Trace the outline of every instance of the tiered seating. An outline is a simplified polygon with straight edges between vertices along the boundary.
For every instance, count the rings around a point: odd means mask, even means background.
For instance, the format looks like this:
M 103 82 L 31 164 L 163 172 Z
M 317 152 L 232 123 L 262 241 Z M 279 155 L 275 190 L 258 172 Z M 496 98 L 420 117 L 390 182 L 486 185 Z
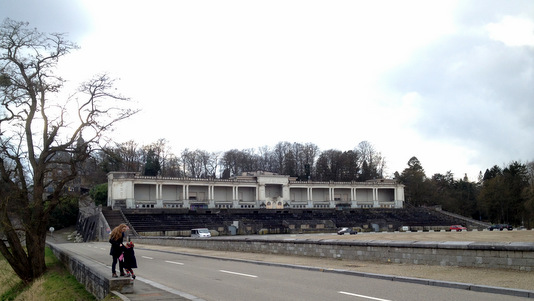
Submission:
M 103 207 L 102 209 L 102 213 L 106 219 L 111 230 L 122 223 L 126 223 L 126 222 L 123 218 L 120 211 L 118 210 L 113 210 L 109 207 Z
M 195 228 L 226 229 L 235 221 L 239 221 L 240 226 L 250 230 L 250 234 L 255 234 L 261 229 L 268 229 L 275 233 L 289 233 L 293 231 L 298 231 L 302 228 L 309 231 L 326 232 L 333 232 L 342 227 L 362 227 L 362 225 L 379 224 L 381 228 L 386 226 L 395 229 L 405 225 L 414 226 L 445 226 L 457 223 L 453 218 L 425 208 L 407 208 L 403 209 L 359 209 L 343 210 L 327 209 L 313 210 L 309 209 L 259 210 L 228 210 L 196 212 L 180 209 L 165 209 L 160 211 L 152 209 L 134 209 L 122 210 L 125 216 L 137 232 L 160 232 L 189 230 Z

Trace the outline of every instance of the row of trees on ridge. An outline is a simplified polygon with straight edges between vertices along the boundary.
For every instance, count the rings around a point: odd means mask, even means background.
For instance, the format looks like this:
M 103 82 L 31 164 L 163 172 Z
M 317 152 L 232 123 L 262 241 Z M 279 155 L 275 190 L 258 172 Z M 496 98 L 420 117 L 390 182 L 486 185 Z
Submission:
M 133 140 L 103 149 L 95 158 L 96 163 L 101 165 L 104 172 L 115 171 L 124 171 L 139 172 L 144 175 L 151 176 L 175 177 L 210 178 L 228 178 L 239 175 L 244 172 L 257 171 L 267 171 L 296 177 L 300 180 L 335 181 L 363 181 L 383 177 L 385 161 L 381 154 L 367 141 L 361 141 L 354 150 L 342 151 L 332 149 L 321 152 L 314 143 L 298 143 L 280 142 L 273 147 L 264 146 L 257 149 L 231 150 L 224 152 L 210 152 L 202 150 L 183 150 L 179 156 L 173 155 L 165 139 L 161 139 L 156 142 L 146 146 L 138 146 Z
M 239 175 L 243 172 L 260 170 L 293 176 L 303 181 L 364 181 L 383 177 L 386 164 L 384 157 L 367 141 L 360 142 L 353 150 L 343 151 L 331 149 L 322 151 L 313 143 L 298 143 L 280 142 L 271 148 L 266 146 L 257 149 L 231 150 L 221 153 L 212 153 L 201 150 L 192 151 L 185 149 L 179 157 L 173 155 L 164 138 L 152 144 L 140 147 L 132 140 L 103 150 L 98 155 L 96 161 L 100 165 L 103 177 L 108 171 L 132 171 L 147 175 L 155 176 L 209 178 L 213 177 L 226 178 Z M 443 174 L 426 175 L 423 166 L 416 157 L 411 157 L 403 171 L 394 173 L 393 178 L 405 185 L 405 198 L 407 206 L 440 206 L 445 210 L 480 220 L 529 226 L 534 220 L 534 166 L 532 162 L 526 163 L 513 162 L 505 167 L 494 166 L 489 168 L 474 181 L 470 181 L 466 176 L 457 180 L 449 170 Z

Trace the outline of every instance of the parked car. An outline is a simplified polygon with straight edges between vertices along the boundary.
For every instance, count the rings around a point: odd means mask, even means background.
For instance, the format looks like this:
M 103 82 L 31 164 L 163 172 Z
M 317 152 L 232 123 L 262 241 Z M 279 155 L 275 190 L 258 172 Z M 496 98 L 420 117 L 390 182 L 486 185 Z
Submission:
M 191 237 L 211 237 L 211 233 L 210 233 L 209 229 L 205 228 L 199 228 L 197 229 L 192 229 L 191 232 Z
M 503 224 L 502 227 L 503 225 L 503 229 L 512 230 L 513 230 L 513 226 L 508 224 Z
M 450 230 L 453 231 L 459 231 L 459 232 L 463 230 L 467 231 L 467 228 L 463 226 L 459 225 L 452 225 L 451 227 L 450 225 Z
M 494 224 L 487 228 L 491 231 L 496 230 L 497 230 L 501 231 L 505 229 L 509 230 L 513 230 L 513 226 L 512 226 L 508 224 Z
M 338 235 L 342 235 L 347 234 L 353 235 L 357 234 L 357 231 L 352 229 L 352 228 L 345 227 L 343 228 L 337 232 Z

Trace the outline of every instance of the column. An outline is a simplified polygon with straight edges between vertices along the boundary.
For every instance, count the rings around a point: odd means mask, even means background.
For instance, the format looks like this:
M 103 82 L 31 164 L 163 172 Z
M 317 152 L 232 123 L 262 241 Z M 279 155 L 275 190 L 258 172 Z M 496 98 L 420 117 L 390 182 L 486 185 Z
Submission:
M 351 208 L 357 208 L 356 188 L 351 188 Z
M 208 188 L 208 208 L 215 208 L 215 203 L 214 188 L 215 186 L 213 185 L 209 185 Z
M 155 208 L 163 208 L 162 188 L 164 186 L 161 184 L 156 184 L 156 201 Z
M 289 186 L 288 184 L 284 184 L 283 186 L 282 184 L 282 193 L 283 205 L 286 202 L 290 203 L 290 191 Z
M 258 196 L 260 203 L 262 202 L 266 202 L 266 193 L 265 184 L 259 184 L 259 189 Z
M 335 208 L 336 206 L 335 207 L 334 192 L 334 188 L 330 187 L 329 190 L 329 200 L 330 208 Z
M 313 208 L 313 189 L 312 187 L 308 187 L 307 190 L 307 199 L 308 201 L 307 208 Z
M 232 194 L 233 202 L 233 208 L 239 208 L 239 198 L 238 200 L 239 195 L 238 190 L 238 186 L 233 186 L 233 196 Z
M 190 208 L 189 193 L 189 185 L 185 185 L 184 183 L 183 190 L 183 207 L 186 208 Z
M 378 188 L 373 188 L 373 203 L 374 203 L 373 207 L 377 208 L 380 207 L 378 199 Z
M 395 190 L 396 194 L 394 195 L 396 196 L 395 201 L 395 207 L 398 208 L 403 208 L 404 206 L 404 190 L 402 186 L 397 186 Z

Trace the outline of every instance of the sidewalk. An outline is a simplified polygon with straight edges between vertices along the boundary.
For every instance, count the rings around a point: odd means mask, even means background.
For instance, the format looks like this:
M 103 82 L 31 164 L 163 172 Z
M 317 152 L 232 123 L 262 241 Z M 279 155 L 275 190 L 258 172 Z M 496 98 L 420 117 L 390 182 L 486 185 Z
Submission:
M 171 300 L 184 301 L 191 300 L 199 301 L 203 300 L 195 297 L 182 292 L 166 290 L 166 288 L 160 287 L 156 283 L 152 283 L 148 280 L 138 277 L 134 280 L 134 292 L 127 294 L 121 294 L 117 292 L 112 292 L 111 300 L 136 301 L 145 300 Z

